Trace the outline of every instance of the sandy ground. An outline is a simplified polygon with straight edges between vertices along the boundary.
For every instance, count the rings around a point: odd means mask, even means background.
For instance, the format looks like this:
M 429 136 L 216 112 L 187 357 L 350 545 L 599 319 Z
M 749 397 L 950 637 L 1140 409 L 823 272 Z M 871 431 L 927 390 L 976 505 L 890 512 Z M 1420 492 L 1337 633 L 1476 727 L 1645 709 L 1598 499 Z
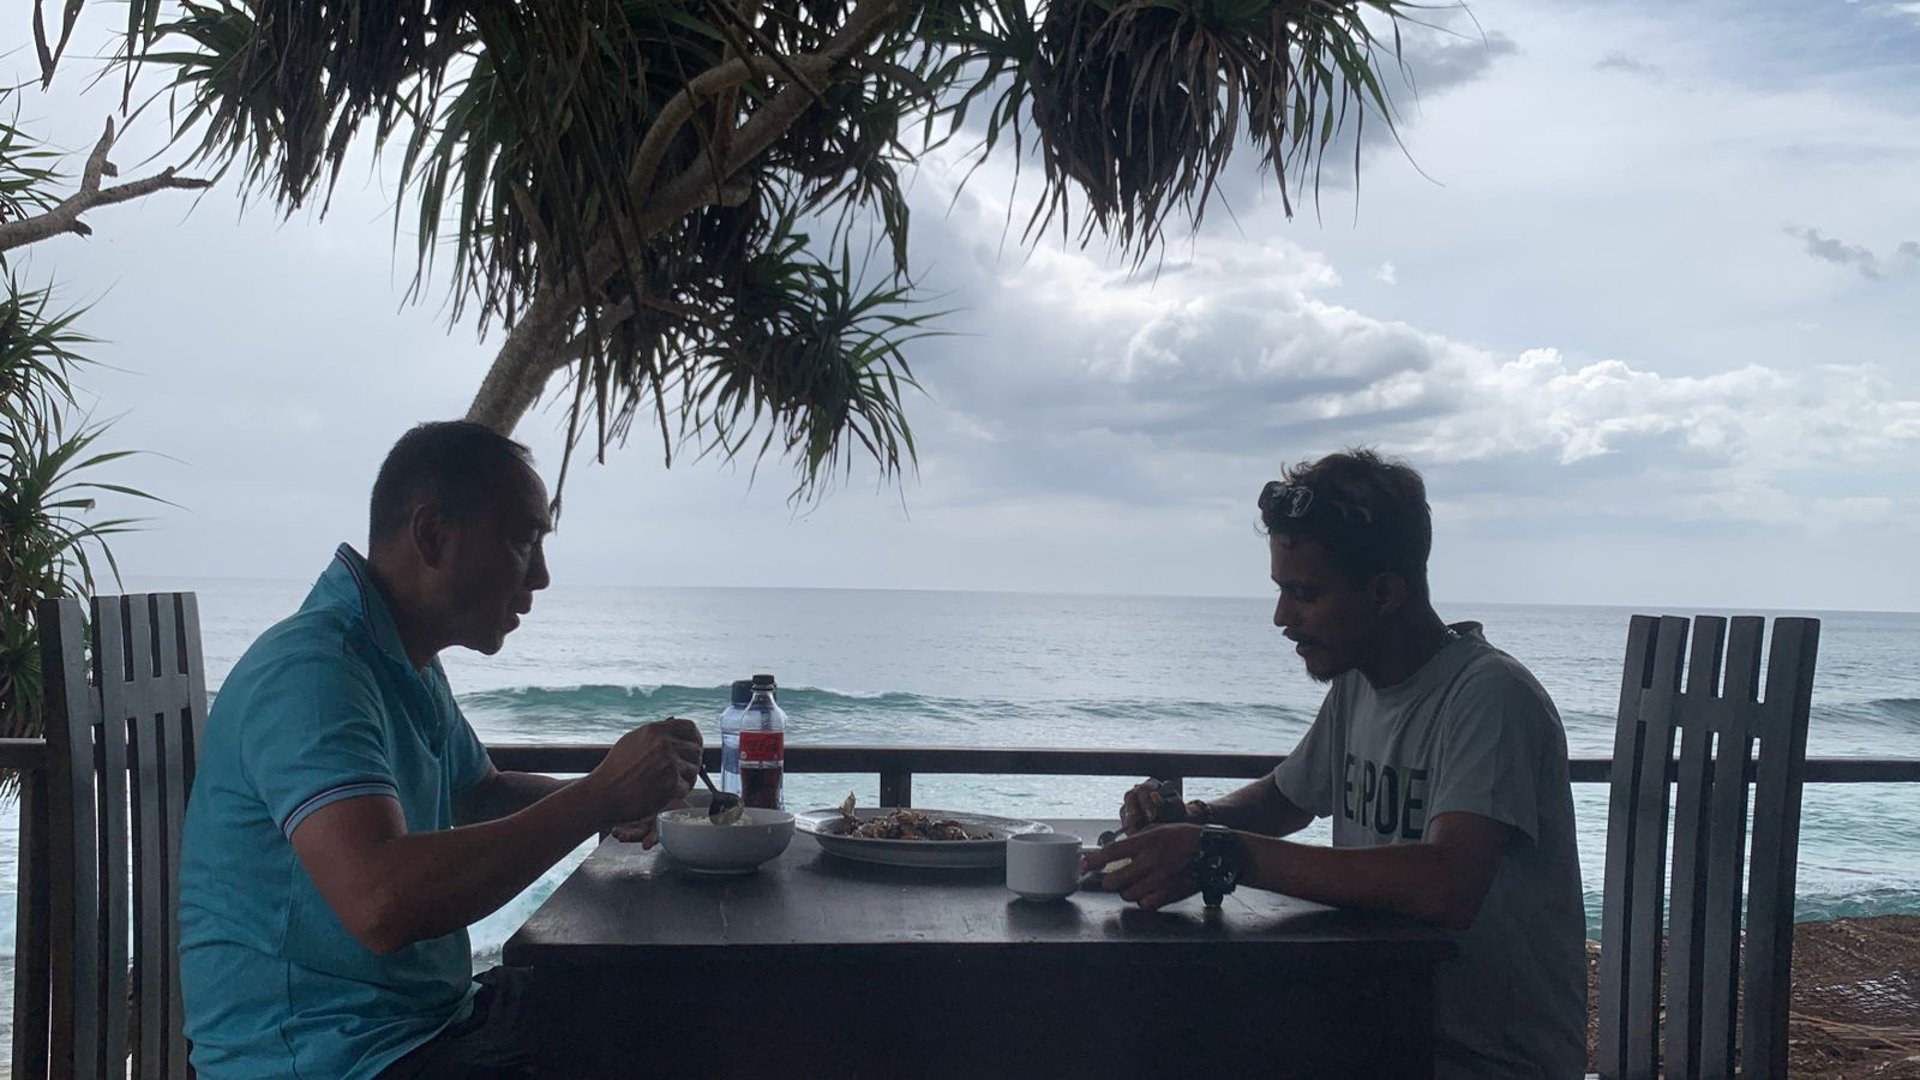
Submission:
M 1793 985 L 1789 1032 L 1790 1076 L 1820 1080 L 1909 1078 L 1920 1080 L 1920 916 L 1893 915 L 1796 924 Z M 1598 1000 L 1598 945 L 1589 943 L 1589 1000 Z M 1592 1014 L 1589 1031 L 1590 1065 L 1597 1034 L 1597 1014 Z

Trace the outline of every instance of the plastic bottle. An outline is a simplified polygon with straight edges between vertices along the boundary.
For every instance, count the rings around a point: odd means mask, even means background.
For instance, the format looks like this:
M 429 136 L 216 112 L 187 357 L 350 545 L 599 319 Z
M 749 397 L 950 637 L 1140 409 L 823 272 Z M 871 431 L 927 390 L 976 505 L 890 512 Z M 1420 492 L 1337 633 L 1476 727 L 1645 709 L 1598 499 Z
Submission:
M 720 786 L 724 792 L 740 793 L 740 738 L 742 718 L 751 699 L 751 680 L 741 679 L 731 683 L 730 703 L 720 716 L 722 758 Z
M 776 682 L 771 674 L 755 674 L 751 683 L 751 698 L 742 715 L 739 739 L 740 793 L 746 806 L 779 809 L 783 806 L 785 714 L 775 699 Z

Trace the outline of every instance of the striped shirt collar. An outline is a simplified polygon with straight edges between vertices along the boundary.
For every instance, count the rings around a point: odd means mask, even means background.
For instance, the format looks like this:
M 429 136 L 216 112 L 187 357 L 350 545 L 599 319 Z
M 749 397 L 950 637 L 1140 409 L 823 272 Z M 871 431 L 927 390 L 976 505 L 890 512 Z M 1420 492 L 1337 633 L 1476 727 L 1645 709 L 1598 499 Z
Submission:
M 390 608 L 374 579 L 366 560 L 349 543 L 343 543 L 336 549 L 333 562 L 323 574 L 315 592 L 325 589 L 335 602 L 345 601 L 356 604 L 368 634 L 379 648 L 391 658 L 412 671 L 414 667 L 406 651 Z

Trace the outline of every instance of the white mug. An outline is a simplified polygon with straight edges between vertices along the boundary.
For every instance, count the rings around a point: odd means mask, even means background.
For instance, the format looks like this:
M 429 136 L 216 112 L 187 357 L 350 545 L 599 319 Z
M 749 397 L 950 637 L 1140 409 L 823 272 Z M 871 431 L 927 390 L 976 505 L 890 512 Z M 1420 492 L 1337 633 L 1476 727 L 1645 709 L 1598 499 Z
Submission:
M 1031 900 L 1054 900 L 1068 896 L 1076 890 L 1079 881 L 1082 842 L 1079 837 L 1062 833 L 1019 833 L 1008 838 L 1006 852 L 1007 887 L 1022 897 Z

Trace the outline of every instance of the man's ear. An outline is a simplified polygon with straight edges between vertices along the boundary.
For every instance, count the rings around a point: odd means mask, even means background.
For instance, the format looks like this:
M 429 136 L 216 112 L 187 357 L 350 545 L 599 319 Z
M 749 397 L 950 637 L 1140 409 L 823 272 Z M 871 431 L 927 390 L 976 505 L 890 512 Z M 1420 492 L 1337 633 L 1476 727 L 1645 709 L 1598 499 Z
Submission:
M 1409 591 L 1405 579 L 1398 574 L 1387 572 L 1375 574 L 1369 585 L 1369 597 L 1379 614 L 1386 615 L 1396 613 L 1406 605 Z
M 437 568 L 446 557 L 449 538 L 448 522 L 438 508 L 429 504 L 419 504 L 413 508 L 409 521 L 409 537 L 423 565 Z

